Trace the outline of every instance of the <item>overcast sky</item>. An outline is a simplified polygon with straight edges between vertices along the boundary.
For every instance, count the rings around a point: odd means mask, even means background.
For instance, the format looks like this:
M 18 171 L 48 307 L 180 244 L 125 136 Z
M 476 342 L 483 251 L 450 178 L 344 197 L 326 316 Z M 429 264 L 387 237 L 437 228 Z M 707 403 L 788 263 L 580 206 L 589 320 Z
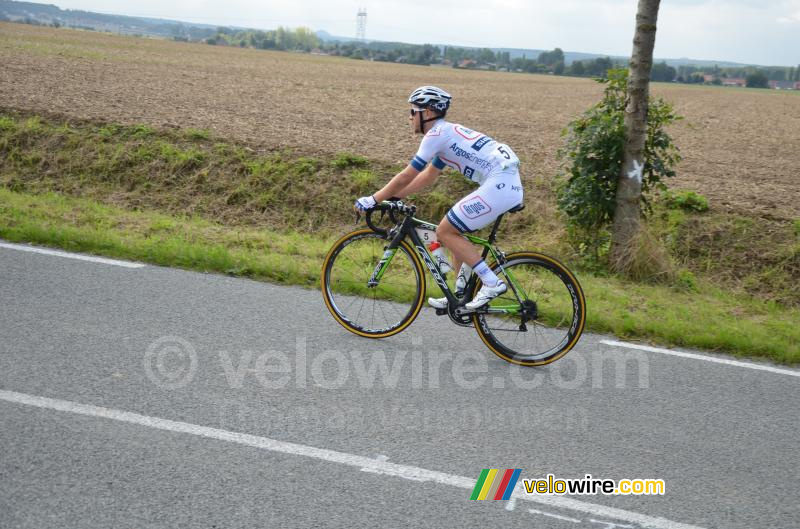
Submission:
M 354 0 L 48 0 L 64 9 L 81 9 L 107 13 L 166 18 L 211 24 L 230 25 L 268 29 L 303 26 L 341 36 L 355 36 L 357 8 L 367 9 L 366 35 L 368 39 L 472 46 L 547 49 L 559 47 L 565 50 L 614 55 L 630 55 L 637 0 Z M 800 62 L 800 0 L 665 0 L 661 2 L 655 53 L 658 58 L 692 58 L 772 65 L 797 66 Z

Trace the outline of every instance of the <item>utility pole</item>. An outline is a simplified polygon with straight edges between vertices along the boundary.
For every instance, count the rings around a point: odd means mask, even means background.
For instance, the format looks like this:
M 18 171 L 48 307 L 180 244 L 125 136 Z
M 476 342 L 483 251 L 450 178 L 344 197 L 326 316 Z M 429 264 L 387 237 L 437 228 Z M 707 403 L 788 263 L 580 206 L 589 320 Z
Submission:
M 357 15 L 356 39 L 362 42 L 365 40 L 366 30 L 366 21 L 367 13 L 366 8 L 359 8 Z

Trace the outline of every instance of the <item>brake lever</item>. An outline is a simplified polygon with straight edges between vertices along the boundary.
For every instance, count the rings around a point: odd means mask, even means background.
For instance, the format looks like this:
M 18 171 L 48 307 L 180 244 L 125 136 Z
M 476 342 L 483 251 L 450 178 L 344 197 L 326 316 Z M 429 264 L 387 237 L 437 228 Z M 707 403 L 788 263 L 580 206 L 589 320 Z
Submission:
M 360 212 L 356 211 L 355 214 L 355 219 L 356 217 L 355 224 L 359 224 L 360 222 L 361 216 Z

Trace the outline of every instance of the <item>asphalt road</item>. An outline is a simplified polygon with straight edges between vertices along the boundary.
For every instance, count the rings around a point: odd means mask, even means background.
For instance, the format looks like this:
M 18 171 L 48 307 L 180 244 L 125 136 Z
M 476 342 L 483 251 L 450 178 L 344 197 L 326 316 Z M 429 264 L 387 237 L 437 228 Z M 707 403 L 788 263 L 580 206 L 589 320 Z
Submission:
M 586 335 L 576 349 L 559 362 L 542 368 L 516 368 L 494 357 L 471 329 L 457 327 L 427 310 L 402 334 L 376 342 L 347 333 L 330 317 L 317 291 L 151 266 L 132 268 L 0 248 L 0 528 L 169 527 L 233 528 L 238 527 L 625 527 L 800 528 L 799 378 L 797 370 L 782 368 L 772 371 L 607 345 L 608 336 Z M 649 478 L 665 480 L 666 494 L 657 496 L 541 496 L 525 494 L 520 483 L 512 501 L 468 501 L 473 485 L 483 468 L 521 468 L 523 478 Z

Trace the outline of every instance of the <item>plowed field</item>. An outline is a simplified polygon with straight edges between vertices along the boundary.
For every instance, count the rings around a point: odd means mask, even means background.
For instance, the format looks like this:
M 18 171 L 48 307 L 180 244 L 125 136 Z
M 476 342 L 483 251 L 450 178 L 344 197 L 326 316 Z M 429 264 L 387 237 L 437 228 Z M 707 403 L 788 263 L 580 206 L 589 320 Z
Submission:
M 523 160 L 523 175 L 529 183 L 544 189 L 557 170 L 556 152 L 561 144 L 560 132 L 570 119 L 598 100 L 602 87 L 588 79 L 472 71 L 366 62 L 322 56 L 210 46 L 5 23 L 0 23 L 0 107 L 86 119 L 209 129 L 219 136 L 241 140 L 261 149 L 289 148 L 322 156 L 345 150 L 382 161 L 404 163 L 414 154 L 418 141 L 409 130 L 405 97 L 416 85 L 437 84 L 455 95 L 450 118 L 509 143 Z M 786 220 L 800 217 L 800 93 L 662 84 L 653 84 L 653 93 L 672 101 L 684 119 L 671 130 L 685 158 L 671 187 L 696 190 L 709 197 L 712 208 Z

